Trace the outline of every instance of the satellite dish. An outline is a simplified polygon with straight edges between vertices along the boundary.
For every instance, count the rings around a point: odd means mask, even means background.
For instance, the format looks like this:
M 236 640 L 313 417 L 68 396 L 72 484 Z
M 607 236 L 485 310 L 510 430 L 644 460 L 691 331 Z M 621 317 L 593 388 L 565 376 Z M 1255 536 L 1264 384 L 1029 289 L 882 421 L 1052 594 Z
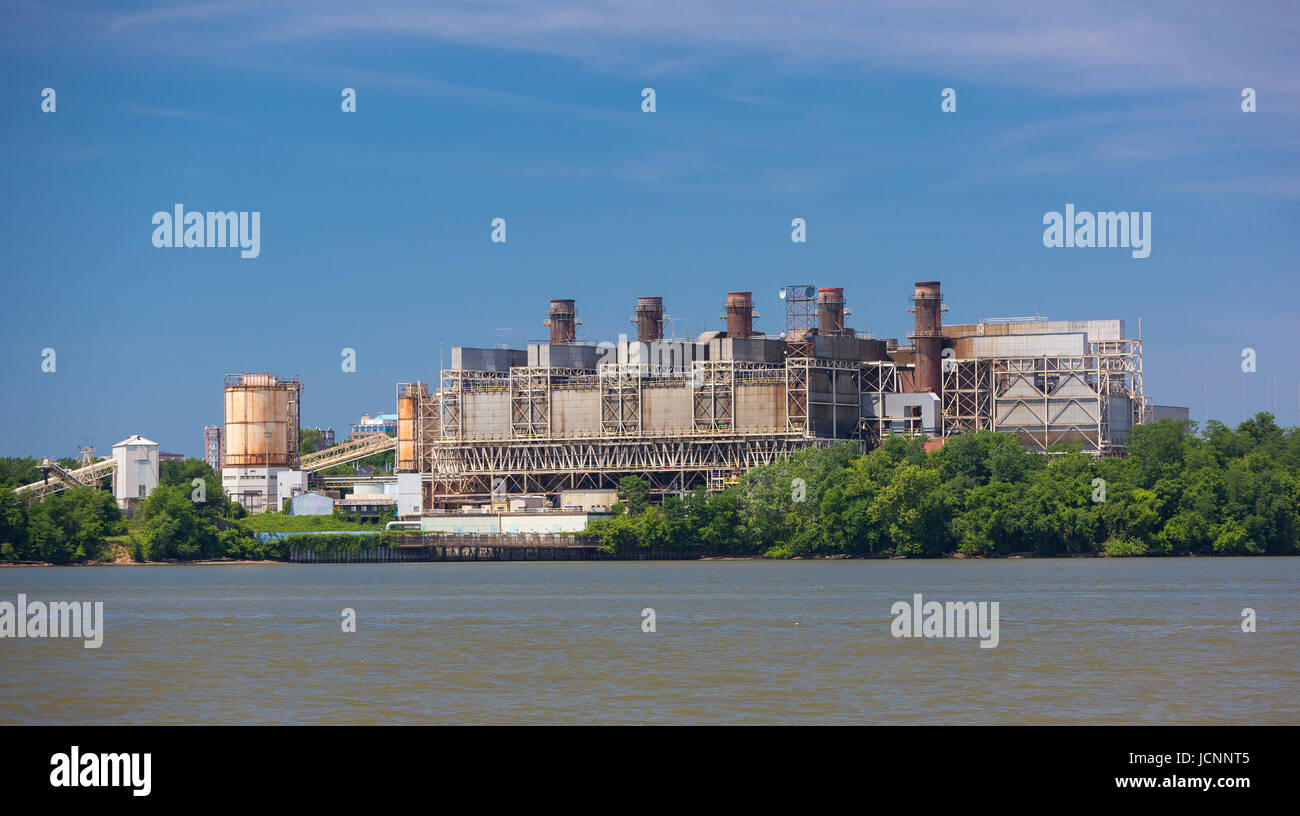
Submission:
M 785 299 L 787 295 L 787 287 L 782 287 L 779 291 L 779 296 L 781 299 Z
M 812 298 L 815 294 L 815 289 L 811 286 L 807 286 L 804 293 L 806 298 Z

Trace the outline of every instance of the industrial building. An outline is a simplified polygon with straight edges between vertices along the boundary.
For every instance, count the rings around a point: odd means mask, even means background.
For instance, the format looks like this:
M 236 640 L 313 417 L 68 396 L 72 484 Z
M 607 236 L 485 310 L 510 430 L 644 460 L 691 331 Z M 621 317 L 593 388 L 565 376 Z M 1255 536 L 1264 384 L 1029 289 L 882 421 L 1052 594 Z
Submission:
M 287 378 L 265 373 L 244 373 L 225 377 L 224 464 L 221 471 L 223 487 L 231 500 L 237 502 L 250 512 L 261 512 L 269 508 L 281 508 L 283 500 L 306 490 L 306 475 L 299 467 L 299 421 L 301 382 L 295 377 Z
M 112 491 L 117 503 L 129 516 L 133 515 L 138 504 L 150 495 L 159 482 L 159 456 L 157 443 L 135 434 L 112 446 L 112 458 L 115 465 L 112 471 Z
M 1025 445 L 1042 451 L 1062 443 L 1077 443 L 1096 455 L 1123 453 L 1129 429 L 1152 414 L 1142 389 L 1142 341 L 1129 337 L 1123 320 L 1051 321 L 1042 318 L 989 320 L 971 324 L 943 325 L 945 308 L 938 281 L 917 281 L 910 306 L 915 326 L 906 343 L 856 333 L 845 325 L 846 305 L 842 287 L 784 286 L 785 327 L 776 337 L 756 331 L 752 292 L 729 292 L 723 306 L 724 329 L 685 339 L 665 339 L 663 298 L 639 297 L 632 317 L 637 339 L 591 345 L 576 340 L 577 312 L 575 300 L 551 300 L 547 318 L 551 342 L 519 348 L 455 348 L 438 384 L 416 381 L 397 384 L 396 461 L 401 495 L 420 489 L 419 501 L 398 502 L 427 511 L 451 509 L 504 496 L 536 493 L 560 502 L 563 492 L 613 489 L 624 475 L 644 476 L 656 495 L 726 487 L 745 471 L 803 448 L 856 439 L 867 449 L 889 433 L 921 433 L 940 438 L 984 429 L 1016 433 Z
M 224 429 L 219 426 L 204 426 L 204 461 L 215 471 L 220 471 L 224 466 Z

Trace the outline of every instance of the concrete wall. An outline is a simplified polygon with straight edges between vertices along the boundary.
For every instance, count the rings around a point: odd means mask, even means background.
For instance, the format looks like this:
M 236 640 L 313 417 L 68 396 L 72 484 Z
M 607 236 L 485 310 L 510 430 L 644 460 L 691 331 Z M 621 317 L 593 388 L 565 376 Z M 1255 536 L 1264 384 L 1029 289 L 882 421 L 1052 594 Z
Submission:
M 248 467 L 228 467 L 222 469 L 222 484 L 230 499 L 239 503 L 250 512 L 263 512 L 267 509 L 268 487 L 270 506 L 278 510 L 283 506 L 283 500 L 306 491 L 306 472 L 276 467 L 268 468 Z
M 760 337 L 749 338 L 715 338 L 709 342 L 709 360 L 734 360 L 752 362 L 780 363 L 784 361 L 785 342 L 779 339 Z
M 735 388 L 734 409 L 734 418 L 737 429 L 785 429 L 787 418 L 787 405 L 785 385 L 781 383 L 737 383 Z
M 509 534 L 579 532 L 585 528 L 590 520 L 604 515 L 583 512 L 528 512 L 520 513 L 449 514 L 432 514 L 421 517 L 421 531 L 490 534 L 499 533 Z
M 527 348 L 528 366 L 587 369 L 596 369 L 598 361 L 616 362 L 617 350 L 613 348 L 603 349 L 590 345 L 548 344 L 529 344 Z
M 928 392 L 893 394 L 863 394 L 861 398 L 861 416 L 886 420 L 890 425 L 892 430 L 903 432 L 906 428 L 910 408 L 920 407 L 921 430 L 930 435 L 937 435 L 939 431 L 940 401 L 937 395 Z
M 498 390 L 463 392 L 462 428 L 465 437 L 509 437 L 511 432 L 510 411 L 510 396 L 508 390 L 503 388 Z
M 561 492 L 559 504 L 562 509 L 576 507 L 586 512 L 609 510 L 618 500 L 617 490 L 609 489 L 580 489 Z
M 528 352 L 522 349 L 509 349 L 453 347 L 451 355 L 451 369 L 481 370 L 507 372 L 511 366 L 527 366 Z
M 1127 339 L 1125 322 L 1120 320 L 1055 321 L 1044 320 L 1008 323 L 959 324 L 943 325 L 942 334 L 946 337 L 954 338 L 968 336 L 998 336 L 1018 334 L 1047 334 L 1084 332 L 1088 337 L 1090 342 Z
M 598 435 L 600 430 L 600 393 L 598 387 L 593 386 L 579 387 L 553 387 L 551 398 L 551 418 L 552 432 L 558 435 Z
M 119 507 L 125 507 L 128 500 L 136 500 L 147 497 L 157 487 L 159 479 L 159 465 L 157 444 L 139 437 L 132 437 L 112 447 L 112 455 L 116 463 L 116 471 L 113 478 L 114 495 Z
M 688 383 L 681 382 L 656 384 L 646 380 L 642 385 L 642 427 L 643 431 L 668 432 L 685 432 L 693 429 L 692 391 Z
M 693 361 L 708 360 L 709 347 L 707 343 L 699 343 L 687 340 L 664 340 L 645 343 L 634 341 L 620 341 L 617 346 L 618 362 L 626 364 L 644 364 L 665 366 L 689 372 Z
M 422 510 L 422 482 L 420 473 L 402 473 L 397 475 L 397 505 L 396 510 L 398 518 L 411 518 L 419 515 Z
M 814 353 L 816 357 L 825 359 L 871 361 L 884 359 L 884 342 L 879 340 L 846 336 L 814 337 Z
M 1185 407 L 1154 405 L 1152 407 L 1152 422 L 1167 418 L 1185 421 L 1190 419 L 1190 413 L 1189 408 Z
M 1088 341 L 1086 332 L 1021 334 L 962 338 L 956 341 L 954 348 L 956 359 L 1003 357 L 1077 356 L 1087 355 Z

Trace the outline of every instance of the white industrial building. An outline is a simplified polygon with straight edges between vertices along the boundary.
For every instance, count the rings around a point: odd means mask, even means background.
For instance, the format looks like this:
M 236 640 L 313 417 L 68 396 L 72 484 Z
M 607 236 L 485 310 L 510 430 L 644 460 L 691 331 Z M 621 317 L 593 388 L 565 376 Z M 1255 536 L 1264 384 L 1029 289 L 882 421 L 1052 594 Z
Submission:
M 112 455 L 115 465 L 112 482 L 114 496 L 117 503 L 129 515 L 133 513 L 136 506 L 158 486 L 159 478 L 158 444 L 137 434 L 124 439 L 112 447 Z

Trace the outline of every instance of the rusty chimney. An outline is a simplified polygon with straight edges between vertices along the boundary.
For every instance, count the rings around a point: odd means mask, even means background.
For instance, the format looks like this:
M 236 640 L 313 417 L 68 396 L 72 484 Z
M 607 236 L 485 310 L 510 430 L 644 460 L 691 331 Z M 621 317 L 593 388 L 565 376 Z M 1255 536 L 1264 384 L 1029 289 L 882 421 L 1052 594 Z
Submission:
M 570 344 L 575 342 L 576 334 L 576 316 L 575 301 L 571 299 L 552 299 L 550 303 L 546 325 L 550 327 L 550 343 L 555 344 Z
M 917 281 L 911 310 L 915 315 L 915 329 L 909 336 L 914 339 L 916 351 L 915 358 L 916 363 L 915 388 L 917 392 L 927 391 L 937 394 L 941 394 L 941 373 L 943 340 L 941 332 L 941 313 L 943 309 L 939 281 Z
M 832 335 L 841 335 L 845 334 L 844 325 L 845 307 L 842 287 L 823 287 L 818 289 L 818 334 L 823 336 Z
M 638 297 L 633 321 L 637 326 L 637 342 L 651 342 L 663 339 L 663 327 L 664 317 L 662 297 Z
M 731 292 L 727 294 L 725 308 L 725 317 L 727 325 L 727 336 L 733 338 L 746 338 L 753 335 L 753 309 L 752 292 Z

